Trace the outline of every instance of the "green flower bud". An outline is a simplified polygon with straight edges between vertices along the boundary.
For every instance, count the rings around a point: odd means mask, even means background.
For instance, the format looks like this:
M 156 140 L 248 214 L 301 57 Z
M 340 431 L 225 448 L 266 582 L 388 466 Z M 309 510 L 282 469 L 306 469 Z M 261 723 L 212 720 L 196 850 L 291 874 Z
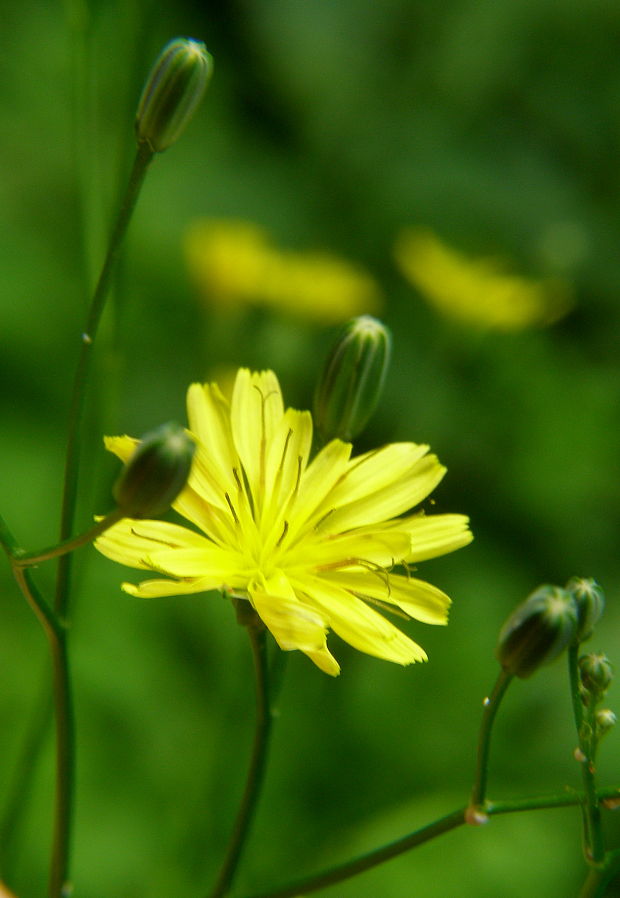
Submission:
M 193 440 L 184 429 L 173 423 L 168 423 L 145 435 L 126 464 L 113 488 L 113 495 L 121 512 L 128 518 L 149 518 L 164 514 L 170 507 L 187 482 L 196 446 Z
M 138 106 L 135 124 L 138 143 L 147 143 L 153 152 L 161 152 L 176 142 L 192 117 L 204 94 L 212 73 L 212 59 L 204 44 L 191 39 L 177 38 L 172 40 L 165 46 L 153 67 L 144 87 Z
M 613 679 L 613 668 L 607 656 L 603 654 L 590 653 L 581 657 L 578 662 L 581 686 L 587 704 L 596 703 L 607 691 Z
M 328 358 L 315 394 L 314 407 L 314 417 L 321 437 L 326 441 L 337 438 L 349 441 L 361 432 L 376 407 L 383 385 L 390 357 L 391 339 L 388 329 L 379 320 L 366 315 L 352 319 L 346 326 Z
M 606 708 L 597 710 L 595 715 L 596 735 L 597 740 L 599 740 L 613 728 L 617 720 L 616 714 L 610 709 Z
M 568 581 L 565 588 L 572 594 L 577 608 L 578 624 L 575 641 L 580 642 L 587 640 L 591 635 L 603 612 L 605 604 L 604 593 L 594 579 L 574 577 Z
M 550 585 L 542 585 L 511 613 L 500 632 L 496 653 L 499 662 L 506 671 L 521 678 L 526 678 L 533 674 L 539 667 L 552 661 L 564 650 L 573 639 L 577 625 L 577 613 L 573 597 L 562 588 Z

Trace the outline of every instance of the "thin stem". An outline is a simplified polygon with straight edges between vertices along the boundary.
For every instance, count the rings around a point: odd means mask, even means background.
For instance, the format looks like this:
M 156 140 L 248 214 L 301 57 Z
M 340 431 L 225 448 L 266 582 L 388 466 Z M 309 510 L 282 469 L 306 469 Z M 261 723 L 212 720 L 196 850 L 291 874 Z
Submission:
M 579 687 L 578 655 L 579 645 L 571 645 L 568 652 L 569 676 L 575 721 L 577 732 L 581 767 L 585 796 L 583 807 L 583 827 L 584 855 L 587 862 L 595 866 L 601 863 L 605 856 L 605 850 L 602 829 L 601 813 L 596 790 L 595 771 L 595 727 L 594 716 L 595 708 L 593 702 L 588 708 L 584 709 Z
M 493 724 L 502 699 L 512 679 L 512 674 L 502 669 L 497 679 L 491 696 L 485 699 L 483 716 L 479 733 L 476 774 L 471 796 L 471 807 L 475 812 L 475 809 L 482 809 L 485 799 L 488 773 L 488 764 L 490 748 L 490 743 Z
M 14 574 L 22 592 L 40 620 L 47 637 L 51 653 L 53 678 L 52 682 L 56 728 L 56 781 L 54 830 L 49 889 L 50 898 L 61 898 L 68 894 L 69 857 L 71 844 L 74 770 L 74 725 L 66 631 L 37 590 L 27 570 L 14 566 Z
M 404 837 L 372 851 L 362 856 L 318 874 L 297 881 L 284 887 L 265 892 L 254 894 L 250 898 L 294 898 L 336 884 L 368 870 L 438 836 L 465 824 L 465 808 L 461 808 L 423 827 Z
M 329 869 L 279 888 L 247 896 L 247 898 L 294 898 L 311 893 L 343 881 L 377 866 L 466 823 L 469 807 L 462 807 L 396 840 L 366 854 Z M 563 794 L 558 795 L 536 796 L 520 800 L 501 802 L 486 802 L 485 809 L 487 815 L 492 816 L 526 810 L 541 810 L 580 804 L 584 798 L 583 793 Z M 620 795 L 620 788 L 616 787 L 599 793 L 601 800 L 605 798 L 612 799 Z
M 265 632 L 262 625 L 250 622 L 247 627 L 251 642 L 254 665 L 256 692 L 256 721 L 252 753 L 243 796 L 224 859 L 214 886 L 210 894 L 210 898 L 223 898 L 229 891 L 246 843 L 265 773 L 272 719 L 269 701 L 269 691 L 265 637 Z
M 154 155 L 146 144 L 139 144 L 124 199 L 118 214 L 111 236 L 105 260 L 94 293 L 81 338 L 81 347 L 73 385 L 69 419 L 69 427 L 66 452 L 60 535 L 61 543 L 69 538 L 73 527 L 79 470 L 79 438 L 84 409 L 84 399 L 90 370 L 93 346 L 106 299 L 109 291 L 113 271 L 149 165 Z M 70 556 L 64 555 L 59 562 L 56 586 L 55 607 L 59 617 L 64 618 L 67 612 L 70 570 Z
M 13 873 L 13 847 L 17 839 L 27 804 L 27 797 L 30 793 L 30 784 L 42 747 L 46 740 L 52 718 L 49 689 L 46 676 L 40 679 L 45 688 L 41 690 L 37 703 L 22 740 L 22 748 L 6 790 L 5 805 L 0 820 L 0 867 L 5 881 L 10 881 Z
M 50 547 L 32 552 L 17 554 L 14 559 L 14 564 L 19 567 L 33 566 L 39 563 L 56 557 L 60 557 L 82 546 L 91 542 L 98 536 L 123 518 L 123 514 L 119 509 L 115 509 L 82 534 Z
M 580 893 L 578 898 L 603 898 L 607 894 L 612 895 L 611 890 L 608 894 L 608 887 L 613 883 L 617 885 L 618 881 L 616 877 L 620 869 L 620 850 L 609 852 L 604 863 L 600 866 L 591 868 Z

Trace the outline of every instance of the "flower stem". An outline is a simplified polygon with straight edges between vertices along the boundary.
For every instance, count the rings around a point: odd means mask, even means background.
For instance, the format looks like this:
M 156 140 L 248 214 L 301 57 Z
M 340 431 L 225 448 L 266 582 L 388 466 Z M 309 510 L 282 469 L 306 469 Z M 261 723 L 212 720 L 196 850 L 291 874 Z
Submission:
M 269 690 L 265 630 L 259 622 L 248 622 L 247 628 L 251 643 L 254 665 L 256 692 L 256 721 L 252 753 L 244 792 L 224 860 L 209 898 L 223 898 L 229 891 L 246 843 L 265 772 L 272 718 L 269 702 Z
M 579 687 L 578 657 L 579 645 L 570 645 L 568 652 L 569 676 L 574 715 L 577 732 L 585 800 L 583 807 L 583 825 L 584 855 L 587 862 L 594 866 L 600 865 L 606 855 L 602 831 L 600 806 L 596 790 L 595 771 L 595 759 L 596 743 L 594 715 L 595 711 L 594 703 L 584 709 Z
M 19 567 L 33 566 L 39 563 L 56 557 L 60 557 L 92 541 L 103 532 L 123 518 L 123 514 L 119 509 L 115 509 L 92 527 L 77 536 L 73 537 L 53 546 L 33 552 L 19 553 L 14 557 L 14 564 Z
M 4 881 L 10 881 L 13 873 L 13 849 L 23 822 L 31 780 L 35 772 L 43 744 L 46 740 L 52 719 L 50 698 L 46 675 L 40 679 L 43 686 L 38 697 L 38 701 L 22 740 L 23 745 L 10 781 L 6 787 L 5 804 L 0 820 L 0 866 Z
M 282 887 L 259 893 L 255 893 L 246 898 L 295 898 L 341 882 L 381 864 L 441 835 L 459 827 L 467 822 L 468 807 L 462 807 L 388 844 L 338 866 Z M 503 802 L 486 802 L 485 811 L 488 816 L 531 810 L 539 810 L 578 805 L 583 801 L 583 793 L 575 793 L 570 794 L 544 795 Z M 620 788 L 616 787 L 601 791 L 599 798 L 616 799 L 620 794 Z M 596 892 L 587 898 L 601 898 Z
M 27 570 L 14 566 L 14 574 L 22 592 L 40 620 L 48 640 L 52 661 L 52 683 L 56 728 L 56 782 L 54 832 L 49 887 L 49 898 L 61 898 L 68 894 L 68 882 L 72 821 L 72 803 L 74 772 L 74 729 L 72 699 L 65 627 L 59 621 L 38 591 Z
M 578 898 L 605 898 L 606 894 L 612 896 L 612 892 L 607 890 L 613 881 L 618 884 L 616 877 L 620 869 L 620 850 L 616 850 L 608 853 L 605 863 L 597 867 L 591 867 Z
M 59 541 L 63 542 L 69 538 L 72 530 L 76 501 L 79 470 L 79 438 L 84 409 L 84 400 L 91 363 L 93 345 L 109 289 L 114 268 L 149 165 L 154 155 L 145 143 L 138 147 L 126 191 L 110 239 L 107 252 L 90 306 L 81 340 L 81 347 L 73 384 L 65 462 L 64 483 Z M 70 555 L 60 557 L 56 583 L 55 608 L 59 617 L 64 618 L 67 612 L 70 570 Z
M 502 669 L 497 679 L 491 696 L 485 699 L 483 716 L 479 733 L 476 774 L 472 790 L 470 807 L 473 812 L 484 809 L 487 781 L 491 734 L 494 721 L 502 699 L 512 679 L 512 674 Z

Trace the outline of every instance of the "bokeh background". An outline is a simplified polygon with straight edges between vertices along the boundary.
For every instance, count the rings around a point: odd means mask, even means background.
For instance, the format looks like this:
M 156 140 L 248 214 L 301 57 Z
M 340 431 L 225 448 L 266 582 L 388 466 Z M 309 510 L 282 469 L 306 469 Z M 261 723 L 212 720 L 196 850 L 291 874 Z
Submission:
M 189 382 L 227 376 L 236 364 L 276 369 L 289 405 L 308 408 L 322 360 L 338 330 L 341 296 L 326 277 L 328 317 L 297 308 L 293 290 L 265 303 L 259 284 L 239 296 L 198 277 L 187 242 L 198 222 L 241 222 L 259 229 L 281 265 L 298 264 L 299 291 L 312 281 L 317 252 L 373 284 L 364 303 L 393 329 L 394 353 L 383 402 L 360 441 L 360 449 L 401 438 L 429 442 L 449 469 L 434 508 L 470 514 L 476 539 L 467 549 L 424 565 L 420 573 L 455 598 L 449 628 L 406 627 L 429 652 L 429 664 L 404 669 L 358 654 L 331 637 L 343 674 L 332 681 L 297 653 L 288 658 L 278 695 L 272 761 L 236 895 L 263 890 L 393 839 L 467 802 L 482 700 L 496 679 L 495 635 L 511 608 L 541 582 L 563 583 L 574 574 L 597 578 L 609 597 L 607 611 L 590 645 L 618 662 L 620 650 L 618 527 L 620 211 L 620 6 L 612 0 L 451 0 L 439 5 L 420 0 L 239 0 L 205 3 L 72 0 L 2 5 L 0 239 L 1 512 L 21 542 L 32 548 L 52 542 L 57 528 L 69 394 L 87 300 L 133 152 L 132 118 L 144 77 L 161 46 L 176 34 L 204 39 L 215 58 L 215 74 L 205 103 L 180 142 L 156 160 L 148 176 L 101 335 L 90 396 L 78 521 L 107 510 L 117 463 L 103 452 L 102 433 L 141 433 L 168 419 L 184 420 L 184 395 Z M 72 647 L 79 741 L 74 877 L 80 898 L 162 898 L 205 895 L 217 868 L 240 796 L 253 728 L 251 655 L 229 605 L 215 595 L 138 601 L 118 590 L 125 572 L 87 547 L 76 560 Z M 323 890 L 326 897 L 576 896 L 584 876 L 578 812 L 568 809 L 495 818 L 486 829 L 461 829 L 348 883 Z M 564 663 L 559 662 L 510 690 L 495 730 L 490 778 L 491 797 L 506 798 L 580 786 Z M 0 572 L 0 813 L 10 794 L 25 734 L 49 690 L 45 639 L 5 567 Z M 506 285 L 480 276 L 480 259 L 500 259 L 513 280 L 508 305 L 534 285 L 538 304 L 561 292 L 563 311 L 510 327 L 441 310 L 400 264 L 394 250 L 403 229 L 428 232 L 458 257 L 444 294 L 464 292 L 466 309 L 494 305 L 485 292 Z M 53 757 L 51 730 L 3 847 L 4 877 L 21 898 L 43 895 L 50 841 Z M 618 783 L 618 734 L 613 732 L 601 746 L 600 783 Z M 620 824 L 608 813 L 604 822 L 610 847 L 620 847 Z M 427 282 L 442 284 L 443 274 L 422 257 Z M 52 564 L 36 572 L 43 590 L 52 586 Z M 229 272 L 242 270 L 232 244 Z M 612 686 L 608 704 L 617 710 L 618 688 Z

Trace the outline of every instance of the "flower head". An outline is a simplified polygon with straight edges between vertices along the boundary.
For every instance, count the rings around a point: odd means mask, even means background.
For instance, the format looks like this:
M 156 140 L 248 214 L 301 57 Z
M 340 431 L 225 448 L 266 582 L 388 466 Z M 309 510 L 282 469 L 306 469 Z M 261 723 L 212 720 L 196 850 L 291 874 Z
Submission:
M 377 312 L 381 304 L 380 290 L 374 279 L 362 268 L 330 253 L 283 250 L 276 246 L 265 229 L 251 222 L 198 220 L 188 231 L 185 243 L 186 256 L 190 273 L 200 293 L 210 302 L 231 309 L 245 304 L 263 307 L 324 324 L 339 323 L 357 314 Z
M 163 521 L 124 519 L 100 536 L 94 545 L 105 555 L 118 562 L 162 575 L 138 584 L 123 583 L 122 588 L 131 595 L 149 597 L 204 592 L 217 589 L 248 600 L 283 650 L 302 650 L 324 672 L 337 675 L 340 667 L 325 644 L 329 628 L 360 651 L 405 665 L 426 659 L 425 651 L 371 606 L 431 624 L 445 624 L 450 599 L 436 587 L 409 575 L 406 565 L 449 552 L 471 542 L 467 517 L 456 514 L 423 515 L 410 510 L 426 498 L 442 478 L 446 470 L 424 444 L 398 443 L 352 458 L 350 444 L 334 439 L 311 460 L 312 422 L 310 412 L 285 409 L 278 380 L 272 371 L 238 370 L 230 404 L 215 384 L 193 384 L 188 391 L 189 428 L 197 446 L 189 481 L 172 506 L 194 529 Z M 126 436 L 106 438 L 106 446 L 124 461 L 132 454 L 136 441 Z M 406 573 L 393 571 L 402 564 Z
M 567 283 L 558 279 L 533 280 L 510 272 L 502 261 L 494 258 L 469 258 L 446 245 L 430 231 L 409 228 L 402 231 L 397 240 L 394 252 L 397 264 L 403 273 L 429 304 L 447 317 L 483 330 L 518 331 L 531 326 L 545 326 L 561 318 L 571 307 L 571 292 Z

